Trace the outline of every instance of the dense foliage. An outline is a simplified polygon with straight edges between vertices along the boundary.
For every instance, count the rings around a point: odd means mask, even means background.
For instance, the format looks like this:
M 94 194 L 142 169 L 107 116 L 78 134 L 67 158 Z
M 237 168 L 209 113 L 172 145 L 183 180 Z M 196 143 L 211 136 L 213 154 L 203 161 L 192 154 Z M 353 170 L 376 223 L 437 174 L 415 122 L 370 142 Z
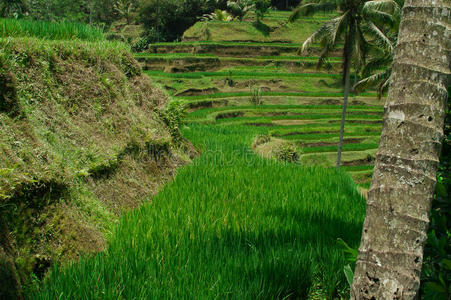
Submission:
M 451 103 L 448 98 L 448 107 L 446 120 L 444 130 L 445 136 L 437 178 L 437 185 L 432 206 L 430 227 L 428 234 L 428 241 L 425 248 L 422 276 L 422 287 L 421 291 L 425 299 L 441 299 L 445 300 L 451 298 Z
M 191 123 L 183 135 L 194 143 L 203 153 L 193 164 L 179 170 L 174 182 L 170 183 L 150 202 L 124 216 L 112 237 L 107 251 L 63 269 L 55 269 L 38 294 L 29 295 L 33 299 L 53 299 L 57 297 L 68 299 L 88 298 L 127 299 L 288 299 L 306 299 L 315 291 L 321 290 L 324 298 L 341 297 L 347 282 L 341 270 L 345 262 L 335 242 L 337 237 L 342 237 L 354 247 L 358 244 L 364 213 L 364 201 L 355 189 L 351 179 L 333 169 L 303 167 L 296 164 L 276 162 L 258 157 L 249 149 L 253 138 L 267 129 L 261 127 L 237 125 L 223 126 Z
M 139 12 L 139 20 L 143 23 L 146 28 L 148 33 L 153 37 L 155 37 L 154 30 L 156 30 L 156 40 L 163 41 L 170 41 L 181 37 L 184 31 L 194 24 L 199 18 L 205 14 L 213 12 L 216 7 L 216 2 L 212 0 L 145 0 L 141 5 Z
M 67 40 L 76 39 L 92 41 L 97 41 L 104 40 L 104 33 L 98 28 L 80 23 L 69 22 L 65 21 L 58 22 L 40 21 L 35 21 L 24 19 L 0 19 L 0 37 L 35 37 L 52 40 Z
M 271 6 L 277 9 L 282 10 L 290 10 L 294 7 L 295 7 L 302 1 L 298 0 L 271 0 Z

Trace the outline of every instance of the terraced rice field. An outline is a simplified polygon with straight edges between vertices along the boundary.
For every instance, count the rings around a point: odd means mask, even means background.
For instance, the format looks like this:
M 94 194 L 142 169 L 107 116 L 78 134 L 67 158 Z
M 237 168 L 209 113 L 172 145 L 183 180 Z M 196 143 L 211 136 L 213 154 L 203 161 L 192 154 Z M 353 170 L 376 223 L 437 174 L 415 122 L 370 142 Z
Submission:
M 371 93 L 351 98 L 347 119 L 342 170 L 334 169 L 341 114 L 342 93 L 341 80 L 337 69 L 317 70 L 314 66 L 314 58 L 280 58 L 274 48 L 295 49 L 298 43 L 280 45 L 209 41 L 152 45 L 150 52 L 159 49 L 154 57 L 148 53 L 136 55 L 149 75 L 173 96 L 173 100 L 185 104 L 189 112 L 182 134 L 202 153 L 192 164 L 181 169 L 173 182 L 169 184 L 150 202 L 125 216 L 109 240 L 108 250 L 61 269 L 55 268 L 40 290 L 30 294 L 29 299 L 324 299 L 345 299 L 349 293 L 343 270 L 346 261 L 336 242 L 339 237 L 355 248 L 359 243 L 365 208 L 365 201 L 347 172 L 362 186 L 368 186 L 373 167 L 372 162 L 379 140 L 383 107 Z M 253 150 L 253 144 L 260 135 L 276 141 L 289 142 L 296 147 L 300 155 L 297 163 L 268 159 Z M 262 90 L 263 105 L 250 105 L 250 99 L 254 88 Z M 203 49 L 193 62 L 191 54 Z M 201 59 L 215 59 L 215 64 L 206 63 Z M 331 60 L 339 65 L 341 58 L 337 56 Z M 287 17 L 287 13 L 279 13 L 276 18 Z
M 296 146 L 300 154 L 299 162 L 308 165 L 334 166 L 338 140 L 343 97 L 342 79 L 340 74 L 342 62 L 340 50 L 335 52 L 325 67 L 318 69 L 317 64 L 320 48 L 313 48 L 308 56 L 299 56 L 297 52 L 303 40 L 298 38 L 290 40 L 287 36 L 285 42 L 280 42 L 280 35 L 272 34 L 266 39 L 259 39 L 257 35 L 248 35 L 248 42 L 240 40 L 231 40 L 235 36 L 233 32 L 235 24 L 222 22 L 222 32 L 229 30 L 230 40 L 219 36 L 213 36 L 211 40 L 193 40 L 180 43 L 162 43 L 151 45 L 146 53 L 138 53 L 136 57 L 148 75 L 163 86 L 176 100 L 185 104 L 190 110 L 188 123 L 205 123 L 223 127 L 245 126 L 258 127 L 261 134 L 266 134 L 276 139 L 289 141 Z M 383 102 L 378 101 L 374 92 L 370 91 L 357 96 L 351 95 L 344 140 L 343 168 L 350 173 L 356 182 L 363 187 L 368 187 L 372 173 L 374 155 L 377 148 L 382 124 Z M 327 15 L 301 21 L 303 34 L 311 33 L 325 20 L 331 16 Z M 271 12 L 265 21 L 281 30 L 288 17 L 287 12 Z M 250 99 L 255 89 L 260 89 L 263 101 L 263 105 L 250 105 Z M 216 26 L 216 23 L 208 22 L 204 26 Z M 185 35 L 191 34 L 195 28 L 188 31 Z M 195 27 L 203 25 L 199 22 Z

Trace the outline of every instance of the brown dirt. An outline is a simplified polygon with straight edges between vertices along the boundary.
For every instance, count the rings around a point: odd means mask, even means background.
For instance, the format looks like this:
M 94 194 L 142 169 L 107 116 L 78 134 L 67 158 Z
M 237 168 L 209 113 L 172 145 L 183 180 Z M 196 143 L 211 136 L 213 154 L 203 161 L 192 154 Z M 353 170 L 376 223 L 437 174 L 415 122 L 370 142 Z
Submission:
M 368 165 L 369 163 L 373 163 L 373 160 L 368 160 L 366 157 L 365 159 L 361 159 L 349 161 L 343 161 L 342 164 L 344 166 L 351 166 Z
M 215 93 L 219 91 L 218 88 L 207 88 L 201 89 L 192 88 L 188 89 L 176 94 L 175 96 L 187 96 L 204 95 L 211 94 Z
M 220 119 L 233 118 L 244 116 L 245 113 L 241 111 L 237 112 L 228 112 L 220 113 L 216 116 L 216 120 Z
M 264 127 L 270 127 L 275 125 L 271 123 L 245 123 L 245 125 L 249 126 Z
M 286 133 L 278 136 L 289 136 L 296 135 L 313 134 L 320 134 L 335 133 L 339 133 L 339 131 L 337 130 L 330 130 L 328 131 L 319 131 L 301 132 L 295 132 L 297 131 Z
M 337 144 L 337 142 L 318 142 L 310 143 L 300 142 L 298 143 L 304 147 L 311 147 L 330 146 L 336 146 Z M 343 142 L 344 144 L 348 144 L 359 143 L 365 139 L 359 138 L 351 138 L 349 139 L 344 139 Z
M 290 55 L 288 56 L 296 55 L 298 48 L 296 47 L 278 47 L 269 45 L 264 47 L 258 46 L 250 46 L 242 45 L 238 46 L 232 45 L 220 45 L 208 44 L 195 46 L 179 44 L 173 44 L 175 45 L 168 46 L 150 45 L 146 52 L 151 53 L 197 53 L 201 54 L 206 53 L 214 54 L 219 56 L 238 57 L 267 56 Z M 311 56 L 319 56 L 321 49 L 317 48 L 313 48 L 309 51 Z M 333 56 L 341 56 L 341 52 L 337 51 L 331 54 Z
M 274 120 L 271 122 L 277 125 L 298 125 L 313 124 L 317 122 L 314 120 Z
M 8 216 L 7 222 L 14 256 L 18 263 L 18 272 L 24 282 L 28 281 L 32 272 L 41 278 L 52 263 L 75 260 L 85 253 L 103 250 L 106 245 L 104 234 L 108 231 L 124 210 L 140 205 L 143 199 L 148 199 L 175 174 L 175 169 L 185 161 L 178 157 L 174 160 L 154 162 L 146 148 L 149 143 L 160 141 L 172 144 L 172 139 L 169 129 L 158 116 L 157 112 L 163 108 L 168 98 L 147 76 L 143 76 L 139 66 L 129 52 L 100 52 L 105 51 L 121 51 L 113 49 L 100 50 L 85 43 L 40 41 L 32 39 L 25 41 L 12 39 L 0 45 L 3 50 L 14 55 L 28 54 L 29 62 L 22 64 L 9 63 L 19 97 L 26 95 L 27 99 L 19 99 L 20 105 L 24 105 L 23 118 L 14 118 L 0 110 L 0 169 L 11 170 L 6 177 L 0 176 L 0 217 Z

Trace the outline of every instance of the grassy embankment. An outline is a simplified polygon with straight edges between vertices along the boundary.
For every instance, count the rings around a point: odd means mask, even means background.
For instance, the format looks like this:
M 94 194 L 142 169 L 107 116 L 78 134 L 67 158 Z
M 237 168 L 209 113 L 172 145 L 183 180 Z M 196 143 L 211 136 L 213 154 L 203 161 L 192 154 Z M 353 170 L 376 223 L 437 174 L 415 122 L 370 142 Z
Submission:
M 32 37 L 50 40 L 67 40 L 76 39 L 90 41 L 99 41 L 104 40 L 104 35 L 102 30 L 88 25 L 70 22 L 56 22 L 38 21 L 19 19 L 0 19 L 0 38 L 11 37 Z
M 86 252 L 94 252 L 106 247 L 106 239 L 125 210 L 138 206 L 158 191 L 159 187 L 173 176 L 175 168 L 188 158 L 174 147 L 170 129 L 160 117 L 168 97 L 143 74 L 127 47 L 121 44 L 104 41 L 101 33 L 91 28 L 80 29 L 78 25 L 71 26 L 67 23 L 35 23 L 27 21 L 1 20 L 0 31 L 14 37 L 0 37 L 0 237 L 0 246 L 13 260 L 24 285 L 28 285 L 32 277 L 42 278 L 52 263 L 76 259 Z M 78 37 L 75 41 L 52 41 L 49 39 L 70 39 Z M 161 158 L 153 154 L 159 151 Z M 0 261 L 3 265 L 3 253 Z
M 148 204 L 139 209 L 126 214 L 110 239 L 107 251 L 60 270 L 55 270 L 40 292 L 32 296 L 41 299 L 72 298 L 157 299 L 213 299 L 217 298 L 244 299 L 304 298 L 322 295 L 330 298 L 342 293 L 346 286 L 342 270 L 344 259 L 335 242 L 339 236 L 354 246 L 358 244 L 364 212 L 364 201 L 356 191 L 351 179 L 333 169 L 314 168 L 263 159 L 253 153 L 250 146 L 254 136 L 265 131 L 258 127 L 205 125 L 193 123 L 184 129 L 184 133 L 203 153 L 192 165 L 182 168 L 174 181 L 168 185 Z
M 304 39 L 315 31 L 330 15 L 302 19 L 292 24 L 286 22 L 290 12 L 272 12 L 263 21 L 271 28 L 271 32 L 266 35 L 254 28 L 253 17 L 248 17 L 242 22 L 199 22 L 185 33 L 185 41 L 180 43 L 159 43 L 150 46 L 147 52 L 136 55 L 149 76 L 153 78 L 180 102 L 185 104 L 190 110 L 200 110 L 191 114 L 190 119 L 196 122 L 208 122 L 223 126 L 233 126 L 243 124 L 266 127 L 266 134 L 279 145 L 281 140 L 291 143 L 297 149 L 300 162 L 311 165 L 333 166 L 336 154 L 343 92 L 340 70 L 342 63 L 341 50 L 337 49 L 332 55 L 326 68 L 317 69 L 317 59 L 321 49 L 315 46 L 306 56 L 299 56 L 297 52 Z M 350 105 L 345 132 L 344 161 L 344 169 L 350 171 L 357 183 L 367 189 L 372 173 L 372 166 L 379 139 L 383 102 L 377 100 L 375 92 L 370 90 L 358 96 L 351 94 Z M 257 92 L 264 103 L 264 106 L 247 107 L 252 96 Z M 283 105 L 277 112 L 262 114 L 261 109 L 271 110 L 275 108 L 271 105 Z M 309 128 L 315 128 L 315 139 L 302 133 Z M 297 111 L 293 105 L 309 105 L 304 112 Z M 277 127 L 287 132 L 282 135 L 274 134 Z M 208 36 L 202 35 L 207 29 L 215 33 Z M 323 109 L 331 105 L 329 112 Z M 373 108 L 372 112 L 368 112 L 368 107 Z
M 148 73 L 181 103 L 194 104 L 182 133 L 202 151 L 192 165 L 181 168 L 174 182 L 165 187 L 150 203 L 126 214 L 111 237 L 107 251 L 53 272 L 39 292 L 30 296 L 42 299 L 64 298 L 165 299 L 207 299 L 224 298 L 231 299 L 322 298 L 346 297 L 346 283 L 343 273 L 344 257 L 336 245 L 336 238 L 342 238 L 355 248 L 359 240 L 364 211 L 364 201 L 349 176 L 334 169 L 308 166 L 316 164 L 327 166 L 333 163 L 335 146 L 322 146 L 317 143 L 335 143 L 338 136 L 340 113 L 340 79 L 336 72 L 318 71 L 310 64 L 304 72 L 272 63 L 267 66 L 229 66 L 233 59 L 220 59 L 219 70 L 191 73 L 164 73 L 155 69 Z M 345 146 L 344 160 L 349 171 L 371 174 L 372 166 L 368 164 L 352 165 L 361 159 L 365 161 L 374 153 L 380 131 L 381 108 L 372 97 L 355 97 L 351 102 L 346 139 L 359 139 Z M 247 51 L 248 43 L 224 42 L 159 44 L 166 53 L 183 53 L 166 55 L 167 64 L 177 59 L 183 64 L 192 57 L 186 53 L 186 45 L 207 47 L 205 58 L 231 57 L 229 53 L 238 58 L 240 50 Z M 300 164 L 286 163 L 261 157 L 251 150 L 255 137 L 262 135 L 293 142 L 302 150 Z M 249 85 L 272 90 L 263 93 L 264 106 L 249 106 Z M 241 22 L 237 28 L 248 26 Z M 278 14 L 276 19 L 287 16 Z

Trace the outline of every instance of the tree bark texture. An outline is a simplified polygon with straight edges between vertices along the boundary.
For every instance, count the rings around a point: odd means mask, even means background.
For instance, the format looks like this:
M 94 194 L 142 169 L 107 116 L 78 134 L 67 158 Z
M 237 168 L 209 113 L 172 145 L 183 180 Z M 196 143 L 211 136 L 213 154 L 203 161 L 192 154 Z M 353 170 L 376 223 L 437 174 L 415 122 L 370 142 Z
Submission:
M 392 71 L 392 79 L 385 108 L 382 133 L 376 159 L 376 164 L 367 202 L 367 209 L 351 293 L 351 299 L 415 299 L 419 290 L 424 244 L 426 242 L 430 208 L 436 182 L 436 172 L 440 154 L 447 97 L 447 90 L 450 73 L 451 24 L 450 20 L 451 0 L 406 0 L 402 13 L 402 18 Z
M 341 164 L 341 160 L 343 144 L 345 124 L 349 93 L 350 91 L 350 79 L 351 57 L 351 51 L 349 48 L 352 42 L 351 38 L 351 34 L 348 32 L 345 37 L 344 58 L 344 100 L 343 104 L 341 121 L 340 126 L 340 132 L 337 153 L 336 167 L 339 168 Z M 348 31 L 356 30 L 353 28 Z

